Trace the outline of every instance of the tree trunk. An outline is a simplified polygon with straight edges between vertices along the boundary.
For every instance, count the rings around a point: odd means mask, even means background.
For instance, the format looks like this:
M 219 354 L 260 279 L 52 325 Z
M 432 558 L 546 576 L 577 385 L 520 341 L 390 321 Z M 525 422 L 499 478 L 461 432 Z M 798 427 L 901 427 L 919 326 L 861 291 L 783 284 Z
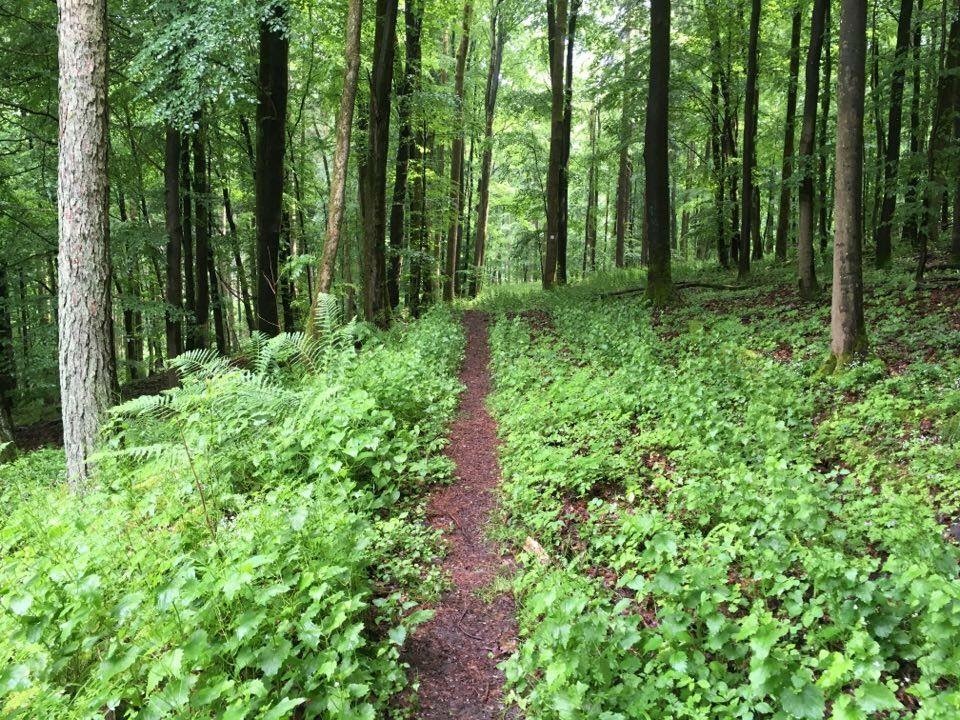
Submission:
M 561 156 L 559 172 L 559 188 L 558 197 L 559 219 L 557 231 L 557 263 L 555 280 L 559 284 L 567 284 L 567 263 L 569 212 L 568 190 L 569 186 L 569 164 L 572 122 L 572 98 L 574 39 L 581 0 L 574 0 L 569 14 L 566 44 L 566 54 L 564 70 L 564 87 L 563 134 L 561 144 Z
M 292 238 L 291 216 L 289 210 L 284 209 L 282 213 L 281 224 L 280 245 L 278 257 L 278 264 L 280 269 L 278 295 L 282 319 L 282 327 L 285 332 L 293 332 L 296 325 L 293 311 L 294 285 L 288 273 L 282 272 L 292 256 L 293 247 Z
M 500 20 L 500 9 L 502 0 L 494 0 L 490 21 L 490 39 L 491 45 L 484 99 L 484 136 L 478 192 L 476 231 L 474 246 L 473 269 L 469 285 L 469 296 L 475 297 L 481 285 L 481 276 L 485 258 L 492 166 L 494 121 L 496 104 L 500 80 L 500 72 L 505 41 L 505 30 Z
M 798 163 L 800 171 L 798 241 L 798 272 L 800 297 L 806 300 L 812 299 L 818 291 L 815 268 L 813 243 L 814 231 L 815 192 L 813 170 L 816 149 L 815 144 L 821 56 L 824 39 L 829 32 L 825 27 L 827 9 L 831 0 L 815 0 L 812 13 L 810 40 L 805 68 L 805 91 L 801 133 L 798 156 Z
M 270 16 L 261 21 L 259 36 L 259 51 L 256 156 L 255 205 L 257 262 L 257 286 L 256 309 L 258 329 L 270 337 L 280 332 L 277 300 L 279 277 L 279 251 L 282 216 L 288 87 L 288 67 L 289 45 L 285 3 L 277 3 L 272 6 Z
M 624 63 L 624 86 L 622 90 L 620 132 L 620 145 L 615 207 L 615 267 L 620 268 L 625 267 L 625 248 L 629 222 L 632 171 L 629 148 L 632 131 L 630 99 L 627 90 L 627 79 L 629 75 L 632 55 L 628 27 Z
M 649 86 L 647 104 L 644 155 L 646 190 L 646 213 L 649 254 L 647 296 L 657 307 L 665 304 L 672 289 L 670 231 L 671 208 L 669 195 L 668 130 L 668 117 L 670 62 L 670 0 L 650 0 L 651 40 Z
M 901 138 L 903 90 L 904 86 L 905 68 L 911 41 L 913 0 L 901 0 L 889 107 L 888 126 L 883 181 L 883 200 L 876 237 L 876 263 L 879 268 L 889 265 L 891 258 L 891 238 L 897 194 L 897 176 Z
M 472 16 L 472 0 L 466 0 L 463 10 L 461 33 L 456 59 L 456 65 L 454 81 L 454 136 L 451 147 L 451 159 L 449 223 L 446 242 L 445 269 L 443 283 L 443 300 L 450 301 L 454 298 L 456 286 L 456 274 L 462 214 L 461 208 L 465 146 L 464 133 L 464 89 L 467 55 L 469 48 L 469 33 Z
M 738 278 L 743 279 L 750 273 L 750 265 L 753 189 L 753 176 L 757 122 L 757 90 L 759 26 L 761 6 L 760 0 L 752 0 L 749 37 L 745 101 L 742 176 L 742 198 L 743 208 L 741 220 L 741 233 L 738 257 Z
M 917 18 L 913 28 L 912 57 L 912 89 L 910 115 L 910 157 L 917 157 L 921 150 L 923 132 L 921 114 L 921 75 L 922 57 L 921 53 L 923 5 L 923 0 L 917 0 Z M 919 238 L 919 223 L 920 217 L 917 208 L 919 176 L 914 172 L 908 180 L 905 194 L 906 216 L 901 231 L 901 242 L 917 248 Z
M 216 265 L 214 248 L 211 243 L 208 247 L 207 257 L 208 261 L 207 268 L 214 324 L 216 345 L 218 352 L 225 356 L 229 349 L 219 281 Z
M 424 154 L 427 143 L 427 135 L 425 129 L 425 122 L 421 121 L 418 125 L 413 143 L 411 145 L 409 162 L 414 174 L 414 180 L 410 192 L 409 210 L 411 231 L 410 242 L 414 251 L 411 255 L 408 289 L 408 306 L 412 317 L 418 317 L 420 312 L 420 297 L 423 275 L 423 258 L 428 251 L 429 234 L 427 227 L 426 204 L 426 167 Z M 424 3 L 412 1 L 405 3 L 405 41 L 408 45 L 407 56 L 407 69 L 410 74 L 411 93 L 419 93 L 422 82 L 422 45 L 421 41 Z
M 925 269 L 930 248 L 937 248 L 941 223 L 940 212 L 949 181 L 949 165 L 952 155 L 950 144 L 953 131 L 952 115 L 958 82 L 956 78 L 960 63 L 960 10 L 956 10 L 951 22 L 944 66 L 941 71 L 937 86 L 937 95 L 928 148 L 928 179 L 924 202 L 924 224 L 921 228 L 916 279 L 922 279 Z
M 778 262 L 786 261 L 787 245 L 791 216 L 792 182 L 796 108 L 797 104 L 801 27 L 801 7 L 798 3 L 794 10 L 792 20 L 791 41 L 789 65 L 789 74 L 781 187 L 775 243 L 775 256 Z M 817 62 L 819 69 L 819 56 Z
M 370 80 L 369 115 L 367 122 L 367 152 L 360 165 L 362 233 L 362 255 L 364 310 L 365 319 L 383 326 L 389 323 L 389 301 L 386 290 L 386 174 L 389 137 L 391 94 L 396 42 L 396 20 L 398 9 L 398 0 L 377 0 L 372 70 Z
M 866 36 L 866 3 L 862 0 L 841 0 L 841 10 L 837 100 L 838 104 L 834 215 L 835 237 L 831 318 L 831 367 L 838 370 L 866 351 L 867 339 L 864 319 L 862 267 L 863 173 L 863 135 L 865 84 Z
M 360 40 L 362 21 L 362 0 L 349 0 L 346 23 L 346 37 L 344 82 L 337 119 L 337 129 L 332 174 L 330 180 L 326 234 L 326 240 L 323 247 L 317 290 L 317 294 L 326 294 L 330 292 L 343 223 L 348 160 L 360 61 Z M 307 323 L 314 321 L 315 309 L 313 309 Z
M 819 243 L 821 254 L 825 254 L 827 249 L 829 229 L 829 223 L 831 215 L 828 211 L 828 192 L 830 185 L 828 181 L 826 148 L 827 144 L 827 131 L 832 93 L 831 75 L 832 69 L 832 31 L 831 8 L 832 0 L 826 0 L 826 7 L 824 13 L 824 38 L 823 42 L 824 66 L 818 134 L 818 151 L 817 172 L 819 195 L 817 204 L 819 215 Z M 811 253 L 811 263 L 813 258 Z
M 240 294 L 247 326 L 250 333 L 257 329 L 252 310 L 247 278 L 242 259 L 237 229 L 232 210 L 232 205 L 228 188 L 225 185 L 222 192 L 225 217 L 227 221 L 233 255 L 240 288 Z
M 210 308 L 210 293 L 209 276 L 207 270 L 210 239 L 209 187 L 206 154 L 206 142 L 207 134 L 202 110 L 198 115 L 198 128 L 193 137 L 193 198 L 195 209 L 195 214 L 196 306 L 195 312 L 196 320 L 194 348 L 206 348 L 208 343 Z
M 176 357 L 183 351 L 182 332 L 183 295 L 182 258 L 183 231 L 180 208 L 180 185 L 179 168 L 181 153 L 181 134 L 170 125 L 166 129 L 164 170 L 165 192 L 165 220 L 167 236 L 166 257 L 166 337 L 167 357 L 171 359 Z
M 589 120 L 589 144 L 590 150 L 588 175 L 587 204 L 585 228 L 585 241 L 582 272 L 585 276 L 588 266 L 591 271 L 596 271 L 596 252 L 598 220 L 599 185 L 598 181 L 599 167 L 599 158 L 597 152 L 597 145 L 599 130 L 599 108 L 595 105 L 591 110 Z
M 115 383 L 115 363 L 112 345 L 112 313 L 110 287 L 108 151 L 108 94 L 107 17 L 105 0 L 58 0 L 59 19 L 58 26 L 60 87 L 59 98 L 59 158 L 58 181 L 59 252 L 58 274 L 59 360 L 62 413 L 68 484 L 74 492 L 83 492 L 91 471 L 88 459 L 93 450 L 100 424 L 112 400 Z
M 180 198 L 183 235 L 182 252 L 184 279 L 185 319 L 185 336 L 187 349 L 195 348 L 195 330 L 196 292 L 193 233 L 193 202 L 191 160 L 191 136 L 181 134 L 180 181 Z
M 12 321 L 10 311 L 7 262 L 0 260 L 0 462 L 9 461 L 17 453 L 14 444 L 12 412 L 13 394 L 16 387 L 16 368 L 14 354 Z
M 726 194 L 726 172 L 723 133 L 722 112 L 720 97 L 721 50 L 719 40 L 715 39 L 712 46 L 713 67 L 711 74 L 711 138 L 710 142 L 714 177 L 716 185 L 715 192 L 716 244 L 717 258 L 721 267 L 725 269 L 729 268 L 729 255 L 726 238 L 726 214 L 725 210 Z

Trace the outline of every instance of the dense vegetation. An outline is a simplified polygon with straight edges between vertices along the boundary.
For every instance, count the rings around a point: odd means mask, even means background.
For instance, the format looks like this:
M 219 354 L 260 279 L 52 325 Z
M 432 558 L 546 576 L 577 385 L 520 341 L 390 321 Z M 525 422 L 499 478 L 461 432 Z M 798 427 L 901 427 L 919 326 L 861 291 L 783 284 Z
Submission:
M 421 660 L 464 665 L 472 674 L 441 711 L 551 718 L 935 719 L 960 717 L 960 2 L 954 0 L 454 1 L 402 0 L 0 0 L 0 717 L 66 720 L 437 718 Z
M 543 567 L 532 554 L 516 581 L 523 643 L 507 667 L 508 678 L 529 718 L 954 717 L 960 705 L 960 580 L 953 522 L 960 507 L 960 404 L 956 291 L 929 296 L 903 292 L 904 276 L 873 274 L 869 305 L 878 356 L 839 377 L 819 377 L 827 307 L 806 308 L 789 285 L 759 286 L 737 292 L 689 291 L 683 304 L 653 317 L 638 299 L 597 299 L 596 293 L 625 282 L 587 284 L 551 296 L 507 289 L 484 300 L 499 316 L 493 335 L 496 415 L 504 438 L 503 533 L 519 547 L 530 534 L 551 557 Z

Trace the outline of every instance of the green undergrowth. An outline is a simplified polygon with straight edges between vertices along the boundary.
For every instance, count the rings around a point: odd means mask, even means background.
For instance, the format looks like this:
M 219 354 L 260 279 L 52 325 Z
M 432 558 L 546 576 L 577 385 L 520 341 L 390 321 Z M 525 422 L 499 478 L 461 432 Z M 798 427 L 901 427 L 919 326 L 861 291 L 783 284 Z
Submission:
M 384 718 L 407 679 L 399 653 L 409 631 L 428 616 L 415 608 L 437 595 L 443 582 L 436 564 L 440 538 L 423 523 L 422 501 L 428 485 L 449 475 L 448 462 L 438 454 L 460 387 L 456 375 L 464 347 L 457 317 L 438 308 L 418 322 L 377 336 L 329 321 L 318 344 L 295 335 L 251 342 L 242 362 L 229 363 L 208 353 L 191 353 L 178 360 L 184 387 L 158 396 L 137 399 L 114 409 L 102 446 L 93 491 L 79 499 L 64 488 L 60 453 L 42 451 L 0 468 L 0 597 L 0 716 L 6 718 L 111 719 L 210 718 Z
M 867 319 L 873 356 L 836 377 L 817 377 L 829 345 L 828 297 L 809 305 L 799 302 L 785 270 L 771 269 L 743 290 L 681 289 L 667 311 L 653 314 L 640 295 L 599 298 L 598 294 L 638 283 L 626 274 L 547 293 L 498 289 L 479 302 L 497 317 L 491 336 L 495 390 L 491 403 L 503 440 L 502 532 L 520 547 L 529 535 L 551 556 L 546 565 L 526 555 L 516 582 L 522 644 L 505 666 L 512 696 L 528 717 L 541 719 L 742 718 L 956 718 L 960 712 L 960 549 L 949 536 L 960 498 L 960 359 L 956 291 L 913 291 L 906 273 L 869 274 Z

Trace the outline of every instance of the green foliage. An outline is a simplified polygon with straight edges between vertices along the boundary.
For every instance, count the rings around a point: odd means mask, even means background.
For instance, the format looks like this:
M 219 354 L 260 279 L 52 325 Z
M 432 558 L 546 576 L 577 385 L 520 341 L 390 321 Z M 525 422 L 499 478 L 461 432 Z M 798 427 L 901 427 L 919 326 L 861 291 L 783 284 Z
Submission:
M 204 353 L 190 353 L 178 362 L 184 385 L 161 396 L 132 401 L 115 409 L 98 460 L 98 490 L 82 499 L 71 496 L 60 481 L 63 466 L 56 453 L 36 453 L 0 469 L 0 490 L 6 511 L 0 526 L 0 668 L 0 716 L 12 718 L 90 718 L 113 709 L 119 718 L 286 718 L 296 711 L 318 718 L 376 718 L 407 681 L 398 653 L 408 632 L 429 615 L 414 608 L 440 591 L 436 533 L 426 528 L 419 506 L 425 484 L 446 475 L 448 465 L 437 458 L 443 428 L 455 405 L 463 340 L 452 314 L 439 308 L 414 325 L 369 338 L 360 352 L 342 347 L 339 329 L 324 336 L 319 349 L 296 334 L 253 343 L 243 369 Z M 317 358 L 335 358 L 337 370 L 317 364 Z
M 531 297 L 500 290 L 489 306 L 510 308 L 493 327 L 494 411 L 501 428 L 505 532 L 520 544 L 527 534 L 538 540 L 554 560 L 545 568 L 530 557 L 517 579 L 522 644 L 505 666 L 512 693 L 528 717 L 545 718 L 952 718 L 960 708 L 960 548 L 944 538 L 957 501 L 959 445 L 950 433 L 957 413 L 957 335 L 948 331 L 951 316 L 875 283 L 873 348 L 894 358 L 870 360 L 823 381 L 814 375 L 827 345 L 822 309 L 795 306 L 778 290 L 683 294 L 683 304 L 655 316 L 638 296 L 592 301 L 586 294 L 630 279 Z

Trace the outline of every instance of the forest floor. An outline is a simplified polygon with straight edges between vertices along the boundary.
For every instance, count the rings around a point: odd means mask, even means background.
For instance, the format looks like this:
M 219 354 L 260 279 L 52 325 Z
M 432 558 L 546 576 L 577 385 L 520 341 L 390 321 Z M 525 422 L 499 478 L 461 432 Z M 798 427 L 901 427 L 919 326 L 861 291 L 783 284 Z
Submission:
M 419 679 L 420 717 L 426 720 L 445 718 L 486 719 L 505 717 L 500 697 L 504 679 L 497 665 L 517 648 L 513 596 L 496 590 L 498 581 L 512 574 L 513 560 L 500 554 L 486 533 L 496 503 L 496 491 L 500 481 L 496 425 L 485 404 L 490 390 L 489 351 L 486 315 L 472 310 L 463 315 L 467 341 L 465 359 L 460 378 L 465 388 L 457 418 L 451 426 L 446 454 L 455 464 L 455 482 L 436 491 L 429 501 L 427 515 L 432 525 L 443 531 L 448 546 L 443 568 L 453 586 L 442 598 L 432 619 L 418 629 L 405 649 L 413 676 Z

